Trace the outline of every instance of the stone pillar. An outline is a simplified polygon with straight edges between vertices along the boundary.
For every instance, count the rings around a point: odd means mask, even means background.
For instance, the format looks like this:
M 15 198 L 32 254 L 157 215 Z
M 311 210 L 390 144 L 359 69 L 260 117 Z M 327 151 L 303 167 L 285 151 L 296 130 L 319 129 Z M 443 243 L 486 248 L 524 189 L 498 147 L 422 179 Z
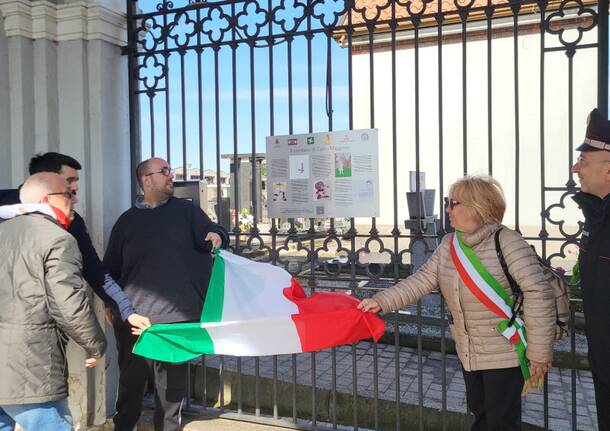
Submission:
M 121 213 L 130 206 L 130 164 L 127 65 L 127 58 L 120 55 L 120 47 L 126 44 L 126 25 L 123 2 L 110 0 L 65 0 L 61 2 L 18 0 L 0 0 L 0 131 L 0 188 L 13 188 L 22 183 L 27 174 L 27 164 L 33 155 L 40 152 L 57 151 L 73 156 L 82 164 L 78 211 L 86 220 L 94 244 L 101 256 L 113 224 Z M 102 425 L 107 419 L 107 393 L 110 398 L 116 393 L 116 369 L 114 358 L 107 373 L 104 360 L 93 370 L 84 369 L 85 354 L 81 348 L 71 343 L 68 349 L 70 396 L 70 404 L 77 429 L 90 425 Z M 99 320 L 103 323 L 100 300 L 95 299 L 94 304 Z M 114 400 L 109 398 L 108 405 L 112 405 Z M 109 329 L 108 338 L 114 337 Z M 114 355 L 112 349 L 106 357 Z
M 0 186 L 4 186 L 8 187 L 12 182 L 12 174 L 10 161 L 11 157 L 11 131 L 10 133 L 11 121 L 9 83 L 8 50 L 8 40 L 4 31 L 4 20 L 0 13 L 0 132 Z
M 12 183 L 23 181 L 27 161 L 27 155 L 34 152 L 34 110 L 33 71 L 33 45 L 31 40 L 21 36 L 8 37 L 8 45 L 9 93 L 9 99 L 11 115 L 10 127 L 11 143 L 18 142 L 23 143 L 18 147 L 11 145 Z

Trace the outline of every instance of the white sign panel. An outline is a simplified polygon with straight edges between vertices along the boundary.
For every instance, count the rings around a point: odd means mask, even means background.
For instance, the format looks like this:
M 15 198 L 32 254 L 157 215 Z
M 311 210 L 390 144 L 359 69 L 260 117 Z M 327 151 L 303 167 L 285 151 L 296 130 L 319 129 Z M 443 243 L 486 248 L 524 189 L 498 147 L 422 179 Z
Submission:
M 376 128 L 358 130 L 266 137 L 267 166 L 268 216 L 274 218 L 372 217 L 379 217 L 378 132 Z

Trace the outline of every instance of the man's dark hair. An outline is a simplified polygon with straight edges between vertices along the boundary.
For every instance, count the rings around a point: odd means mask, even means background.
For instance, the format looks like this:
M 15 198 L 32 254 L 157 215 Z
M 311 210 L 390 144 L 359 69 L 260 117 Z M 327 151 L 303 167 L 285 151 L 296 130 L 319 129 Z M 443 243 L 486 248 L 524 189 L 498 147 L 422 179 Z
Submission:
M 136 168 L 136 178 L 139 186 L 143 189 L 142 183 L 140 178 L 148 173 L 148 164 L 150 160 L 150 158 L 139 163 Z
M 76 170 L 81 170 L 82 166 L 78 161 L 71 157 L 66 155 L 54 152 L 48 152 L 44 154 L 39 154 L 33 157 L 32 158 L 29 165 L 29 174 L 31 175 L 42 172 L 46 172 L 59 173 L 64 165 L 68 166 Z

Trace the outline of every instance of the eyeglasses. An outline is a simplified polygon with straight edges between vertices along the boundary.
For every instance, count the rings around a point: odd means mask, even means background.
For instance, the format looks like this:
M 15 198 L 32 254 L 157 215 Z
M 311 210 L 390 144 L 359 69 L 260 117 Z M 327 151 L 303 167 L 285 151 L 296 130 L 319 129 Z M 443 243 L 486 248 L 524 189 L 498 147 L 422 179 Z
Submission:
M 462 203 L 454 199 L 444 198 L 445 204 L 448 208 L 449 207 L 452 211 L 456 205 L 457 206 L 461 204 Z
M 73 193 L 69 191 L 64 191 L 66 192 L 56 192 L 47 194 L 47 196 L 56 195 L 61 195 L 65 197 L 67 199 L 72 199 Z
M 148 173 L 143 176 L 149 176 L 160 173 L 167 177 L 171 176 L 169 175 L 174 175 L 174 170 L 169 168 L 170 167 L 164 167 L 157 171 Z

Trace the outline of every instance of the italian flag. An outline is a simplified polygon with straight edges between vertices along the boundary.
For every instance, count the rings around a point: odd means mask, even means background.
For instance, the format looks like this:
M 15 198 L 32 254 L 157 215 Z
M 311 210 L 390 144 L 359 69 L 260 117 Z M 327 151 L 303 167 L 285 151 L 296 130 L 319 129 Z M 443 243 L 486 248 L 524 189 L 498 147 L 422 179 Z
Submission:
M 384 322 L 377 316 L 357 309 L 358 300 L 344 293 L 318 292 L 308 297 L 298 282 L 284 269 L 270 264 L 255 262 L 223 250 L 217 250 L 200 323 L 155 324 L 143 332 L 134 347 L 133 352 L 144 357 L 165 362 L 181 362 L 193 359 L 203 354 L 219 354 L 239 356 L 254 356 L 286 354 L 314 351 L 370 338 L 377 341 L 385 331 Z

